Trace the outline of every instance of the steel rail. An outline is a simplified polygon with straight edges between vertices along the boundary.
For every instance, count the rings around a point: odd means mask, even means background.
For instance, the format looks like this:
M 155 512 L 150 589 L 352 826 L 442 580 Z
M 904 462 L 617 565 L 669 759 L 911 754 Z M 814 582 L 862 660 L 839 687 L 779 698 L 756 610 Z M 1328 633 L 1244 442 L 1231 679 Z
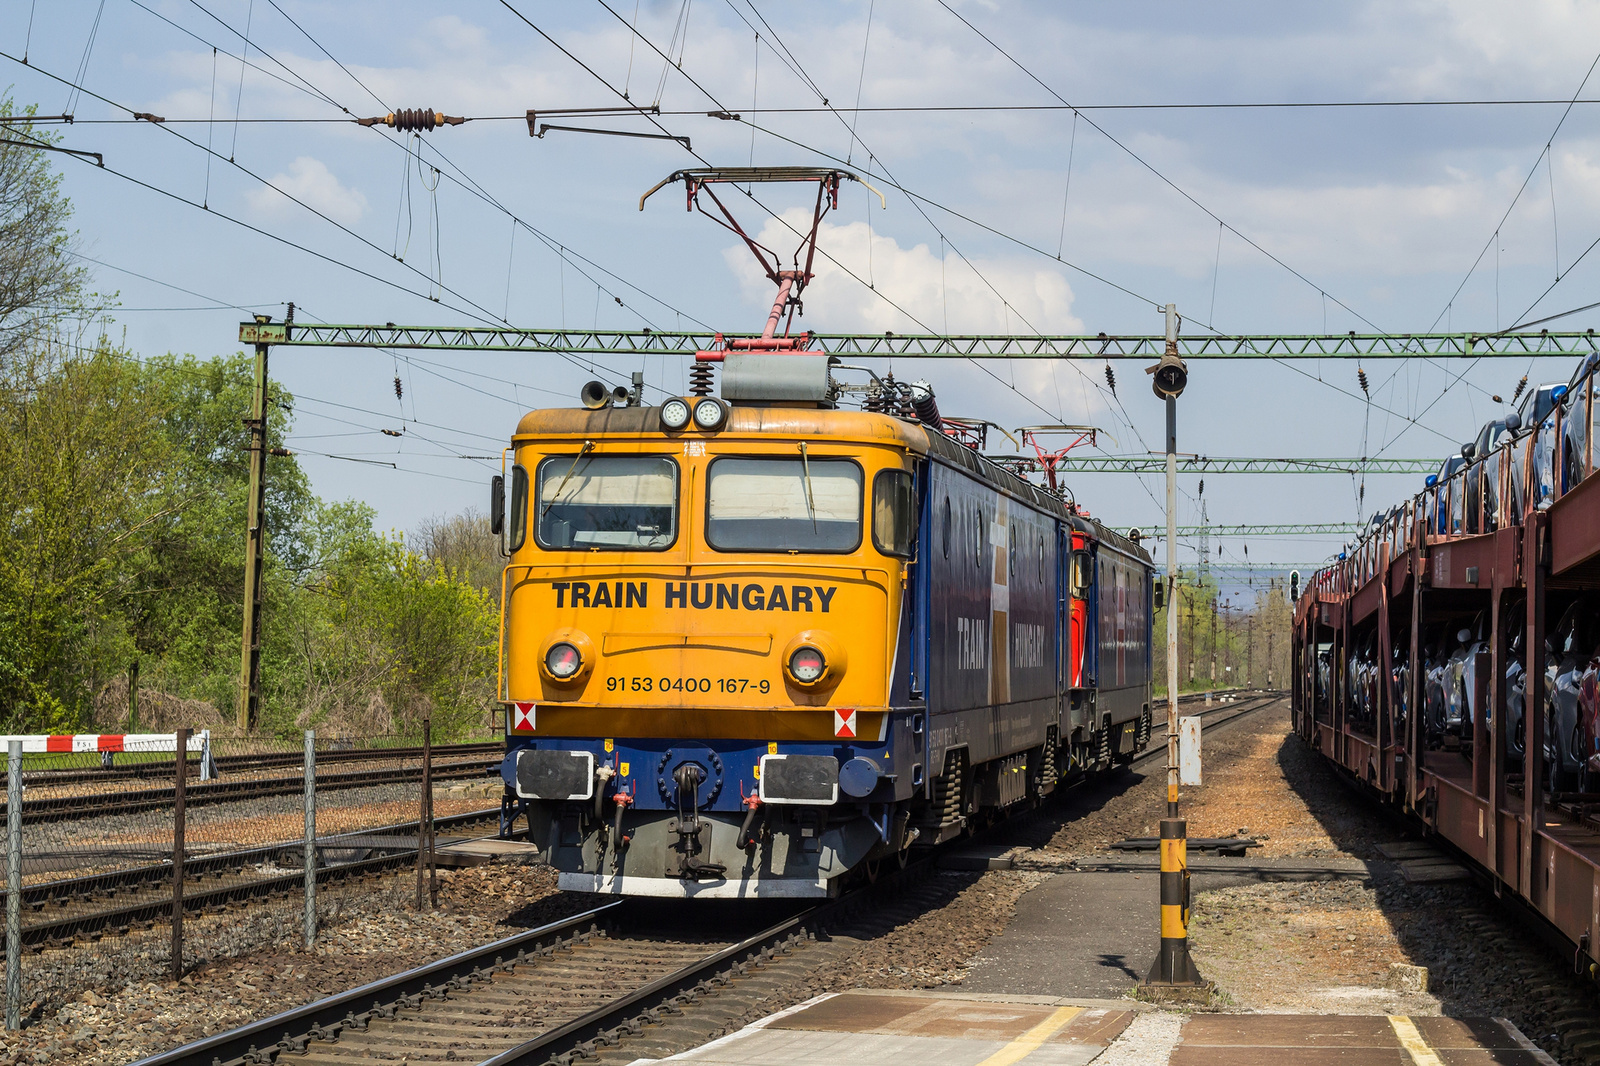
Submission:
M 166 807 L 175 799 L 175 787 L 124 792 L 97 792 L 23 800 L 24 824 L 87 817 L 93 815 L 113 815 Z M 186 785 L 186 806 L 231 802 L 304 792 L 304 774 L 295 777 L 199 782 Z M 421 780 L 421 767 L 356 771 L 316 776 L 317 791 L 345 790 Z M 433 778 L 454 780 L 488 776 L 493 768 L 486 763 L 453 761 L 432 769 Z M 0 812 L 6 811 L 6 805 L 0 802 Z
M 651 1010 L 688 996 L 710 991 L 713 984 L 726 984 L 726 978 L 719 971 L 728 966 L 740 972 L 752 961 L 771 956 L 782 943 L 803 938 L 807 926 L 817 921 L 821 916 L 856 902 L 860 891 L 839 899 L 818 905 L 646 985 L 632 993 L 603 1004 L 591 1012 L 481 1062 L 478 1066 L 537 1066 L 586 1045 L 617 1043 L 624 1034 L 638 1033 Z
M 149 894 L 145 899 L 119 907 L 68 916 L 51 921 L 23 925 L 21 936 L 22 945 L 58 945 L 86 934 L 125 933 L 130 927 L 159 924 L 172 916 L 172 893 L 168 891 Z M 24 905 L 36 910 L 60 899 L 59 895 L 40 897 L 39 892 L 71 885 L 74 899 L 117 891 L 139 891 L 143 882 L 162 887 L 171 877 L 171 860 L 134 870 L 139 877 L 132 885 L 123 881 L 131 872 L 109 873 L 30 886 L 24 890 Z M 237 882 L 208 889 L 184 890 L 183 907 L 185 913 L 203 913 L 221 905 L 303 891 L 304 871 Z M 385 848 L 388 854 L 318 867 L 315 875 L 319 884 L 355 877 L 362 877 L 414 864 L 417 848 L 413 847 Z M 279 845 L 212 856 L 185 859 L 185 873 L 200 877 L 243 866 L 300 844 L 289 842 Z M 498 818 L 498 808 L 436 819 L 438 827 L 449 829 Z M 416 832 L 416 821 L 383 828 Z
M 1213 729 L 1271 705 L 1287 697 L 1288 693 L 1280 690 L 1265 690 L 1262 695 L 1249 697 L 1242 701 L 1244 706 L 1229 704 L 1214 707 L 1200 715 L 1204 721 L 1207 715 L 1216 715 L 1225 711 L 1233 712 L 1218 720 L 1207 720 L 1203 723 Z M 1166 758 L 1166 748 L 1164 744 L 1160 748 L 1153 747 L 1135 756 L 1128 765 L 1136 765 L 1157 757 Z M 1180 704 L 1194 699 L 1203 698 L 1203 694 L 1190 694 L 1179 698 Z M 1230 694 L 1238 690 L 1226 690 Z
M 581 926 L 595 927 L 597 918 L 627 903 L 621 899 L 571 917 L 426 964 L 207 1038 L 138 1060 L 133 1066 L 211 1066 L 215 1063 L 234 1064 L 253 1054 L 259 1061 L 270 1062 L 278 1052 L 302 1050 L 308 1038 L 362 1022 L 375 1015 L 373 1004 L 392 1004 L 406 997 L 467 986 L 473 975 L 503 965 L 509 955 L 515 961 L 525 959 L 530 952 L 578 937 Z
M 401 326 L 394 324 L 257 323 L 240 323 L 241 343 L 299 346 L 565 353 L 601 355 L 694 355 L 697 351 L 720 350 L 737 340 L 757 339 L 760 334 L 705 331 L 614 330 L 550 328 Z M 1180 335 L 1179 354 L 1186 359 L 1270 359 L 1498 358 L 1585 356 L 1597 348 L 1594 331 L 1551 332 L 1540 331 L 1489 333 Z M 1165 351 L 1165 335 L 977 335 L 885 334 L 809 333 L 802 335 L 818 351 L 849 357 L 1061 359 L 1158 359 Z

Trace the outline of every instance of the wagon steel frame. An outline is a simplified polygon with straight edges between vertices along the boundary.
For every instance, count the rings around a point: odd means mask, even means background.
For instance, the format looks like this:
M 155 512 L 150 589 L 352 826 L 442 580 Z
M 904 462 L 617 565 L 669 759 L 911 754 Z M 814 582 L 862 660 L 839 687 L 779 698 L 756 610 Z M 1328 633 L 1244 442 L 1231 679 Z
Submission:
M 1292 694 L 1294 730 L 1322 754 L 1381 796 L 1419 819 L 1474 862 L 1497 894 L 1519 897 L 1571 942 L 1580 971 L 1600 960 L 1595 941 L 1600 919 L 1600 797 L 1550 792 L 1544 756 L 1546 664 L 1545 638 L 1550 611 L 1572 593 L 1600 590 L 1600 477 L 1596 477 L 1597 359 L 1590 355 L 1571 380 L 1567 399 L 1541 424 L 1394 509 L 1336 564 L 1316 573 L 1296 607 Z M 1424 723 L 1424 637 L 1430 627 L 1479 610 L 1487 612 L 1488 676 L 1479 686 L 1478 705 L 1459 751 L 1430 749 Z M 1507 673 L 1515 626 L 1524 629 L 1524 742 L 1520 763 L 1508 756 Z M 1376 635 L 1376 698 L 1370 722 L 1357 714 L 1350 650 L 1370 632 Z M 1324 645 L 1328 656 L 1325 681 L 1317 658 Z M 1396 667 L 1408 663 L 1402 687 Z

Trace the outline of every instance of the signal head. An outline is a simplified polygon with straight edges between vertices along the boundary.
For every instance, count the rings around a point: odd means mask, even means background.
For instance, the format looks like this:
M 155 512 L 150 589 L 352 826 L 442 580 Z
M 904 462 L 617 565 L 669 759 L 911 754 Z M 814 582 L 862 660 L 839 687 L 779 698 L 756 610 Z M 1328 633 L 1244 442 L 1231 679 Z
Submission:
M 1152 374 L 1152 387 L 1157 397 L 1163 399 L 1175 399 L 1181 395 L 1187 384 L 1187 368 L 1183 359 L 1174 352 L 1168 351 L 1155 366 L 1146 368 L 1146 372 Z

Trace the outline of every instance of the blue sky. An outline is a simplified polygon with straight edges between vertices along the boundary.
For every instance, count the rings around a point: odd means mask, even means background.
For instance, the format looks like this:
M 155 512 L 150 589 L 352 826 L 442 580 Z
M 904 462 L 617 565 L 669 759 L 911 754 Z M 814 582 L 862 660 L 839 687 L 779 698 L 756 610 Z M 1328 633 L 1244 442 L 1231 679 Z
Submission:
M 741 247 L 669 192 L 636 209 L 642 191 L 694 158 L 676 142 L 558 133 L 529 138 L 526 109 L 660 103 L 660 124 L 714 163 L 825 163 L 838 156 L 886 191 L 888 208 L 851 186 L 822 239 L 835 260 L 808 290 L 804 325 L 817 330 L 1159 332 L 1155 303 L 1177 302 L 1189 331 L 1264 332 L 1487 330 L 1594 301 L 1600 252 L 1573 264 L 1600 234 L 1596 105 L 1421 108 L 1172 110 L 860 112 L 852 107 L 1341 101 L 1571 99 L 1600 53 L 1600 6 L 1590 3 L 990 3 L 886 0 L 792 4 L 719 0 L 451 5 L 284 0 L 19 0 L 0 9 L 0 45 L 15 100 L 77 115 L 64 140 L 170 197 L 72 159 L 59 162 L 98 287 L 121 294 L 114 330 L 140 353 L 235 351 L 239 308 L 201 309 L 211 301 L 329 321 L 413 323 L 759 328 L 771 295 Z M 593 370 L 552 357 L 278 350 L 272 369 L 299 397 L 293 442 L 323 496 L 365 499 L 395 529 L 483 502 L 491 455 L 528 407 L 566 404 Z M 1211 455 L 1439 456 L 1471 437 L 1529 366 L 1489 360 L 1475 365 L 1372 363 L 1373 404 L 1362 403 L 1351 363 L 1196 366 L 1180 412 L 1180 448 Z M 1104 426 L 1107 452 L 1160 446 L 1162 412 L 1137 364 L 1117 364 L 1119 396 L 1108 395 L 1101 366 L 937 363 L 894 368 L 933 381 L 945 411 L 1014 426 L 1058 419 Z M 1353 520 L 1414 490 L 1417 477 L 1369 476 L 1364 501 L 1347 477 L 1211 476 L 1207 509 L 1215 523 Z M 1157 524 L 1159 479 L 1101 475 L 1074 479 L 1076 498 L 1118 526 Z M 476 121 L 424 135 L 419 159 L 400 135 L 345 123 L 236 122 L 379 115 L 396 107 L 430 107 Z M 1251 541 L 1251 561 L 1315 562 L 1337 547 L 1337 538 Z M 611 381 L 641 367 L 654 387 L 682 389 L 680 360 L 601 364 Z M 200 122 L 90 124 L 127 113 L 68 86 L 80 73 L 84 88 L 130 109 Z M 779 187 L 761 201 L 792 220 L 801 198 Z M 745 201 L 747 224 L 778 240 L 782 226 Z M 639 117 L 567 122 L 657 133 Z M 1197 477 L 1184 477 L 1183 521 L 1194 519 Z M 1533 379 L 1566 378 L 1567 364 L 1533 365 Z M 315 256 L 228 221 L 229 216 L 314 251 Z M 712 109 L 735 111 L 755 125 L 706 117 Z M 394 462 L 395 470 L 316 454 Z M 1553 325 L 1587 328 L 1593 311 Z

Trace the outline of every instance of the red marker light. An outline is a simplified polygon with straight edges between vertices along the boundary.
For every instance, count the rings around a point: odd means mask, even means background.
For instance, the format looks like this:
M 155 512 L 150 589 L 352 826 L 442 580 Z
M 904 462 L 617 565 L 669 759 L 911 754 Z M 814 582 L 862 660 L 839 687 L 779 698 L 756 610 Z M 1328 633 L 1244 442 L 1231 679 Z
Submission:
M 578 671 L 581 665 L 581 656 L 576 647 L 569 643 L 562 642 L 552 646 L 546 655 L 546 667 L 553 677 L 564 680 L 573 677 Z

